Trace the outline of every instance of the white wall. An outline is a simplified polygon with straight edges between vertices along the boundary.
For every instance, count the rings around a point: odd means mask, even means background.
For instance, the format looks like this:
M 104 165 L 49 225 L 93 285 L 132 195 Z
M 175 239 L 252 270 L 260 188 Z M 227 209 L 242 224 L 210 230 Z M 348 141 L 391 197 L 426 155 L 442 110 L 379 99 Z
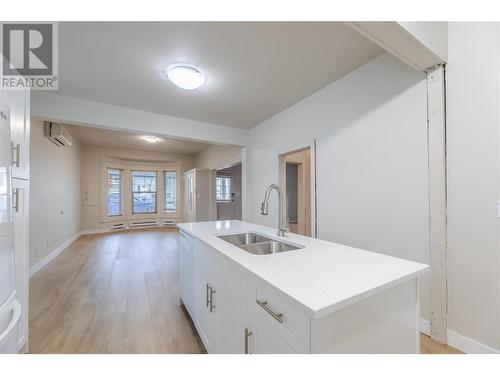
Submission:
M 277 227 L 277 197 L 272 198 L 269 217 L 259 215 L 259 205 L 267 186 L 278 181 L 278 155 L 280 149 L 317 138 L 317 162 L 318 226 L 320 238 L 417 261 L 428 263 L 429 240 L 428 209 L 426 82 L 424 73 L 415 71 L 388 54 L 384 54 L 251 130 L 249 147 L 247 155 L 249 166 L 248 184 L 251 195 L 247 208 L 252 222 Z M 422 317 L 428 318 L 428 287 L 425 279 L 422 286 Z
M 217 169 L 232 165 L 238 163 L 242 161 L 242 148 L 237 146 L 211 145 L 206 149 L 199 153 L 195 157 L 195 164 L 196 168 L 200 168 Z
M 449 257 L 448 268 L 449 302 L 448 329 L 489 346 L 500 350 L 500 256 L 498 220 L 496 216 L 496 202 L 499 198 L 498 191 L 499 162 L 498 155 L 498 136 L 500 95 L 499 91 L 500 75 L 500 41 L 498 24 L 488 23 L 449 23 L 449 44 L 447 72 L 447 130 L 448 152 L 448 219 Z
M 79 232 L 80 228 L 81 209 L 80 204 L 80 180 L 81 146 L 75 139 L 72 147 L 58 147 L 43 136 L 43 122 L 39 119 L 31 118 L 30 173 L 30 267 L 41 261 L 53 250 Z

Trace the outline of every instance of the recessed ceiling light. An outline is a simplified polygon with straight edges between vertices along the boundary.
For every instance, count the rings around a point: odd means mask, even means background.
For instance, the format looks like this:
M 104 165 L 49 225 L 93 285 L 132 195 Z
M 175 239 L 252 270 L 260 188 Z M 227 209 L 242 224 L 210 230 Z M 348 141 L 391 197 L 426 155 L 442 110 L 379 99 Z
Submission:
M 157 142 L 161 139 L 155 136 L 147 135 L 145 135 L 141 137 L 144 141 L 152 143 L 156 143 Z
M 189 90 L 193 90 L 199 88 L 205 83 L 206 79 L 205 75 L 202 71 L 195 67 L 191 65 L 187 64 L 175 64 L 168 67 L 166 73 L 169 80 L 177 86 L 183 89 Z

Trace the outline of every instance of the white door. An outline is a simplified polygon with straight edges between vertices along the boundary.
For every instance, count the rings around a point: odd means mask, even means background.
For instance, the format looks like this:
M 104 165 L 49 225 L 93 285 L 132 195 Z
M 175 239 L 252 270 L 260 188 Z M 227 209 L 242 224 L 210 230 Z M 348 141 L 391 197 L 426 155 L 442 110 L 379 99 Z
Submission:
M 180 269 L 179 273 L 180 285 L 180 295 L 183 303 L 194 322 L 196 318 L 195 299 L 195 239 L 192 238 L 187 234 L 180 230 L 179 240 L 180 246 L 179 263 Z
M 218 281 L 217 294 L 216 334 L 217 354 L 244 354 L 246 349 L 246 342 L 247 338 L 246 334 L 248 329 L 247 318 L 247 305 L 227 287 L 222 283 Z
M 234 200 L 232 197 L 231 200 L 227 201 L 218 201 L 217 204 L 217 219 L 220 220 L 231 220 L 236 219 L 235 204 Z
M 195 289 L 196 307 L 196 327 L 208 353 L 214 353 L 216 349 L 215 345 L 217 300 L 216 293 L 215 279 L 210 269 L 201 256 L 197 256 L 196 263 L 196 285 Z
M 249 317 L 248 321 L 250 329 L 248 338 L 250 354 L 294 354 L 295 352 L 281 336 L 280 336 L 263 320 L 256 314 L 250 310 L 248 311 Z
M 184 188 L 184 220 L 187 222 L 195 222 L 195 216 L 194 185 L 194 176 L 192 172 L 191 173 L 185 174 L 183 178 Z
M 28 295 L 29 291 L 28 284 L 29 277 L 28 260 L 28 248 L 29 235 L 28 224 L 29 220 L 28 213 L 28 203 L 29 199 L 28 190 L 28 181 L 15 178 L 12 183 L 13 187 L 14 201 L 13 211 L 14 229 L 15 257 L 15 268 L 16 282 L 17 298 L 22 307 L 22 312 L 18 328 L 18 340 L 20 349 L 26 344 L 28 335 Z

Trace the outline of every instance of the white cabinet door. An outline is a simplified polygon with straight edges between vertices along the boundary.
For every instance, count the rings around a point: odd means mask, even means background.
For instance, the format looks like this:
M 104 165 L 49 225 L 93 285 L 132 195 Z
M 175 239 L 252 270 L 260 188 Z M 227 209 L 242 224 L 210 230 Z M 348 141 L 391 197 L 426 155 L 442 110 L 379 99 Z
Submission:
M 250 354 L 294 354 L 295 352 L 280 335 L 279 335 L 263 320 L 250 309 L 248 309 L 248 316 L 249 330 L 250 328 L 248 339 L 249 350 Z
M 184 305 L 189 313 L 193 321 L 196 321 L 195 296 L 195 240 L 183 231 L 180 231 L 179 240 L 180 249 L 179 262 L 180 296 Z
M 195 265 L 196 273 L 195 303 L 196 305 L 196 327 L 208 353 L 214 353 L 216 350 L 215 344 L 216 326 L 216 311 L 217 307 L 216 288 L 213 274 L 209 266 L 201 256 L 197 256 Z
M 29 91 L 13 90 L 10 93 L 10 105 L 11 127 L 11 140 L 13 144 L 13 163 L 12 174 L 14 178 L 29 179 L 29 151 L 30 143 L 29 138 L 30 126 Z
M 18 326 L 18 341 L 20 350 L 26 344 L 28 336 L 28 315 L 29 310 L 28 306 L 29 278 L 28 262 L 29 256 L 29 235 L 28 226 L 29 220 L 28 211 L 29 193 L 27 180 L 13 179 L 13 189 L 14 205 L 13 209 L 15 248 L 15 266 L 16 280 L 17 298 L 22 306 L 22 311 L 20 320 Z
M 243 300 L 231 291 L 229 288 L 219 281 L 217 285 L 216 342 L 218 354 L 244 354 L 247 349 L 245 344 L 246 336 L 246 329 L 248 329 L 247 311 L 247 307 Z

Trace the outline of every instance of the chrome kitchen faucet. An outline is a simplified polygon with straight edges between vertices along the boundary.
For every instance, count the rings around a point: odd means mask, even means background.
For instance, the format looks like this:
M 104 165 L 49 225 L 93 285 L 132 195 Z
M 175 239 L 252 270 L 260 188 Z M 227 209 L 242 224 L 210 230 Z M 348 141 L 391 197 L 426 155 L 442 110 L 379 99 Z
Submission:
M 280 237 L 284 237 L 287 232 L 289 232 L 289 229 L 286 224 L 285 213 L 285 201 L 284 203 L 285 198 L 280 187 L 276 184 L 271 184 L 267 189 L 265 194 L 265 198 L 261 206 L 261 215 L 268 215 L 268 204 L 270 192 L 273 190 L 276 190 L 279 200 L 279 219 L 277 235 Z

